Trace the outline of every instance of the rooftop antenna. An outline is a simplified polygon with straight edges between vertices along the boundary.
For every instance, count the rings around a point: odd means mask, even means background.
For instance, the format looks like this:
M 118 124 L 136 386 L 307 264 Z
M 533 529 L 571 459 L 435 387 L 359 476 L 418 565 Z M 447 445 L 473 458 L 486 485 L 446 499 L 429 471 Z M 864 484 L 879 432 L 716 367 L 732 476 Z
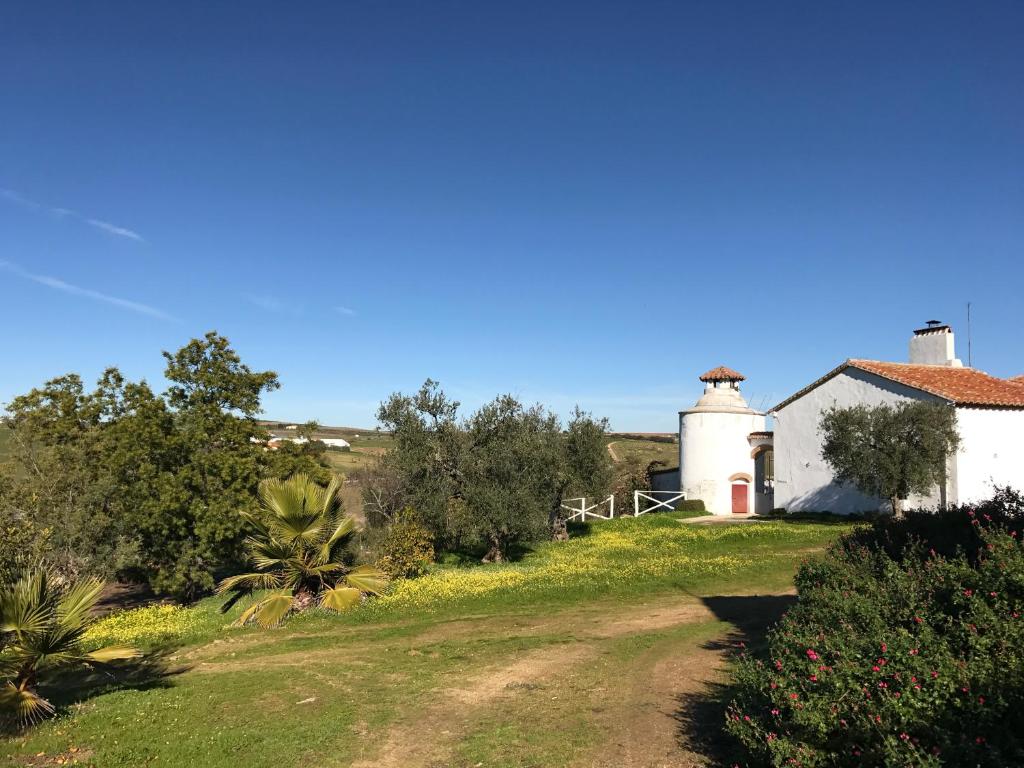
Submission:
M 971 323 L 971 302 L 967 301 L 967 323 L 968 345 L 968 367 L 973 367 L 972 362 L 972 346 Z

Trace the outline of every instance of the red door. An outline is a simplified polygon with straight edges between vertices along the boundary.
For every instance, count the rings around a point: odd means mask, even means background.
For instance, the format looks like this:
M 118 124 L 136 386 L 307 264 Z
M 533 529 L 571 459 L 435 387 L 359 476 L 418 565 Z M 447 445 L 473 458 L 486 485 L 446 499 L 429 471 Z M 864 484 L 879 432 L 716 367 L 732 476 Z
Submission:
M 746 483 L 734 483 L 732 486 L 732 512 L 736 514 L 748 514 L 748 488 Z

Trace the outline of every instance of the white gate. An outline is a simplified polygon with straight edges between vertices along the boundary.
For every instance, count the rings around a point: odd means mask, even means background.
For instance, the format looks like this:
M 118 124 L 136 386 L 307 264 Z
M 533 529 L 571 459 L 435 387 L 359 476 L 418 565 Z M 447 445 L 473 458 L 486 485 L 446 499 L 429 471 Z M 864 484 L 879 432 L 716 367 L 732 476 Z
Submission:
M 565 520 L 569 521 L 578 520 L 583 523 L 589 517 L 605 520 L 614 519 L 614 495 L 610 495 L 606 500 L 598 501 L 591 505 L 587 505 L 587 497 L 578 497 L 564 500 L 561 507 L 571 513 Z M 607 514 L 603 514 L 593 511 L 607 505 Z
M 634 490 L 634 514 L 638 516 L 661 509 L 668 511 L 673 511 L 672 504 L 679 500 L 685 499 L 685 493 L 677 491 L 646 490 L 646 491 Z M 651 505 L 641 509 L 641 498 L 646 502 L 651 502 Z

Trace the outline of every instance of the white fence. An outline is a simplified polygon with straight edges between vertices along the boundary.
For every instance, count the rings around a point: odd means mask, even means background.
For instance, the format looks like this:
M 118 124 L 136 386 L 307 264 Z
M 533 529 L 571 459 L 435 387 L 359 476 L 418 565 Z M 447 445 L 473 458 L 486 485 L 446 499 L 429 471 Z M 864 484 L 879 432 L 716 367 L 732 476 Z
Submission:
M 685 493 L 677 491 L 667 491 L 649 490 L 645 491 L 635 490 L 634 495 L 634 514 L 638 516 L 661 509 L 665 511 L 672 511 L 674 502 L 685 499 Z M 651 504 L 641 509 L 641 498 L 645 504 Z
M 591 505 L 587 505 L 587 497 L 580 497 L 567 499 L 561 504 L 561 508 L 571 513 L 565 520 L 570 521 L 576 520 L 583 522 L 589 517 L 605 520 L 614 519 L 615 506 L 614 495 L 610 495 L 606 500 L 598 501 Z M 601 514 L 594 511 L 607 506 L 607 514 Z

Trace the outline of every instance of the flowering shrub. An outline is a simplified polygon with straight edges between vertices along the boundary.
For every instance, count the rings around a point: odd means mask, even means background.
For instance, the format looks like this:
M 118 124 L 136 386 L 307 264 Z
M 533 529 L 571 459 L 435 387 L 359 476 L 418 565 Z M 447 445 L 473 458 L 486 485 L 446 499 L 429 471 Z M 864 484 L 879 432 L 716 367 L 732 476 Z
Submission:
M 741 741 L 755 763 L 781 766 L 940 765 L 1004 766 L 1024 764 L 1024 560 L 1021 536 L 1003 520 L 996 526 L 994 515 L 960 508 L 924 524 L 920 520 L 880 522 L 837 543 L 824 560 L 803 565 L 796 579 L 800 600 L 769 635 L 766 655 L 740 657 L 737 674 L 737 695 L 728 712 L 727 727 Z M 934 538 L 945 537 L 934 520 L 943 520 L 956 530 L 966 527 L 962 542 L 967 551 L 944 553 L 922 542 L 913 532 L 927 526 Z
M 176 605 L 154 605 L 117 612 L 94 623 L 84 634 L 82 640 L 87 647 L 116 644 L 121 645 L 147 645 L 171 638 L 179 638 L 187 634 L 190 630 L 197 629 L 202 622 L 202 616 L 196 610 Z

